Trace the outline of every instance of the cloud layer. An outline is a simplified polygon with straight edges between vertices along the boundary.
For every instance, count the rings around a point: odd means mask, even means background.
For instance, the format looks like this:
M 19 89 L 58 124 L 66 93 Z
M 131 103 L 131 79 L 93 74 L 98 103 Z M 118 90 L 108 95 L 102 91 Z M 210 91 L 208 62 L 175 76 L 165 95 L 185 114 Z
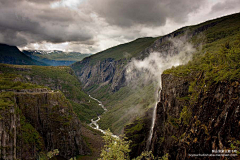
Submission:
M 204 0 L 199 0 L 194 2 L 194 3 L 190 0 L 148 0 L 150 1 L 142 0 L 103 0 L 99 1 L 91 0 L 93 9 L 96 12 L 106 20 L 110 24 L 117 25 L 123 27 L 128 27 L 136 25 L 159 26 L 165 25 L 168 18 L 173 20 L 173 21 L 181 23 L 186 21 L 189 13 L 196 11 L 200 7 Z
M 215 12 L 214 17 L 223 15 L 225 14 L 220 12 L 222 9 L 228 13 L 240 9 L 237 8 L 239 0 L 231 0 L 229 4 L 225 0 L 214 1 L 214 3 L 208 3 L 212 0 L 200 0 L 193 2 L 190 0 L 138 0 L 6 0 L 0 0 L 0 43 L 4 43 L 17 46 L 34 49 L 36 46 L 40 49 L 54 49 L 71 50 L 94 53 L 112 46 L 132 40 L 139 37 L 148 36 L 160 36 L 180 27 L 187 24 L 191 24 L 191 19 L 192 15 L 204 12 L 203 7 L 209 4 L 211 9 L 207 12 Z M 204 14 L 199 14 L 199 17 L 205 15 L 205 19 L 209 17 Z

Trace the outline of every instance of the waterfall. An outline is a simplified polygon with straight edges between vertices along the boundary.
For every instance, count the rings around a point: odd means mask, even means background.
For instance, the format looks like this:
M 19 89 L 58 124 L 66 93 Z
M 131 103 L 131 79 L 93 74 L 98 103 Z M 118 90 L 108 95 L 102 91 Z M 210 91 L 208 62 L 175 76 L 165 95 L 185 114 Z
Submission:
M 161 95 L 161 86 L 160 89 L 157 93 L 157 98 L 158 98 L 153 110 L 152 122 L 151 125 L 150 132 L 149 136 L 147 140 L 147 150 L 151 149 L 150 148 L 151 143 L 152 139 L 153 133 L 154 128 L 156 119 L 157 107 L 158 104 L 161 100 L 160 93 Z

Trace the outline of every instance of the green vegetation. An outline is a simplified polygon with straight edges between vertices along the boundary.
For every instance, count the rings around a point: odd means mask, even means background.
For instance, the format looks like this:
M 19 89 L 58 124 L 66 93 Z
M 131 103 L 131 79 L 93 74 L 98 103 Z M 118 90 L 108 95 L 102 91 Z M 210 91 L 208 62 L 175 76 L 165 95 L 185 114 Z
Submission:
M 184 106 L 181 112 L 180 111 L 180 115 L 179 118 L 175 118 L 170 116 L 168 116 L 168 120 L 167 118 L 168 123 L 177 128 L 178 129 L 180 124 L 183 123 L 184 125 L 188 125 L 190 120 L 192 117 L 192 112 L 191 112 L 189 107 L 185 106 Z
M 159 38 L 154 38 L 148 37 L 150 38 L 140 38 L 128 43 L 122 44 L 108 49 L 98 53 L 85 58 L 86 59 L 90 60 L 90 65 L 93 65 L 100 61 L 100 62 L 105 60 L 106 59 L 110 58 L 116 60 L 114 61 L 121 60 L 125 60 L 126 62 L 122 62 L 127 64 L 127 61 L 133 57 L 136 57 L 142 50 L 151 45 L 154 41 L 158 39 Z M 85 65 L 78 62 L 73 64 L 72 65 L 71 67 L 76 71 L 80 70 L 80 69 Z
M 21 146 L 28 146 L 25 148 L 21 148 L 26 151 L 30 151 L 33 145 L 34 146 L 36 147 L 36 152 L 40 152 L 44 150 L 44 143 L 43 139 L 33 126 L 28 122 L 27 121 L 23 114 L 20 111 L 20 118 L 21 130 L 21 134 L 17 135 L 18 136 L 17 138 L 22 142 Z
M 45 160 L 54 159 L 54 155 L 55 156 L 59 154 L 59 150 L 57 149 L 52 150 L 54 151 L 50 151 L 46 153 L 42 152 L 40 153 L 38 157 L 39 159 L 40 160 Z
M 186 106 L 185 105 L 180 113 L 180 120 L 183 121 L 184 124 L 187 125 L 188 125 L 191 118 L 192 118 L 192 114 L 188 107 Z
M 167 122 L 178 129 L 179 127 L 180 120 L 177 118 L 176 118 L 169 116 L 167 120 L 169 121 Z
M 10 107 L 10 106 L 14 106 L 13 97 L 14 96 L 13 92 L 0 92 L 0 111 L 4 110 Z M 0 120 L 1 119 L 4 117 L 0 116 Z
M 145 143 L 144 139 L 146 135 L 146 128 L 149 128 L 149 126 L 146 126 L 146 122 L 144 121 L 147 120 L 141 117 L 140 119 L 139 117 L 135 119 L 132 123 L 128 124 L 124 127 L 124 133 L 128 138 L 129 139 L 133 141 L 130 144 L 130 148 L 133 149 L 134 147 L 138 147 L 139 145 L 143 145 L 143 147 Z
M 101 156 L 100 160 L 110 160 L 108 159 L 120 160 L 129 159 L 129 151 L 130 153 L 129 144 L 131 143 L 124 138 L 122 139 L 114 137 L 113 137 L 111 132 L 109 131 L 107 131 L 103 138 L 105 142 L 104 148 L 102 149 Z
M 31 77 L 39 77 L 41 74 L 41 79 L 38 83 L 49 86 L 51 88 L 56 89 L 60 89 L 70 101 L 76 114 L 77 114 L 81 121 L 85 122 L 90 123 L 90 120 L 98 115 L 103 113 L 104 111 L 98 104 L 97 102 L 93 100 L 85 93 L 81 90 L 81 85 L 74 73 L 70 67 L 47 67 L 33 66 L 32 68 Z M 48 80 L 51 79 L 51 81 Z
M 190 73 L 198 73 L 193 75 L 198 77 L 200 78 L 204 77 L 204 81 L 208 83 L 205 84 L 211 84 L 226 80 L 228 81 L 237 80 L 240 76 L 240 71 L 239 67 L 240 67 L 239 63 L 240 59 L 239 52 L 240 54 L 240 36 L 239 39 L 235 41 L 234 40 L 231 44 L 228 42 L 224 42 L 218 50 L 218 52 L 210 53 L 208 52 L 204 54 L 196 54 L 193 60 L 188 63 L 188 64 L 172 68 L 164 71 L 164 74 L 173 74 L 177 76 L 189 76 Z M 191 83 L 191 88 L 189 88 L 189 91 L 192 91 L 196 83 L 192 82 Z
M 239 155 L 240 155 L 240 141 L 238 140 L 233 141 L 230 145 L 232 147 L 230 148 L 236 152 L 233 152 Z
M 143 88 L 138 87 L 134 88 L 130 88 L 127 86 L 122 88 L 117 92 L 113 92 L 115 93 L 108 92 L 108 90 L 106 87 L 103 92 L 102 90 L 93 95 L 107 104 L 106 106 L 109 110 L 104 114 L 103 114 L 100 121 L 99 122 L 101 128 L 104 129 L 110 128 L 113 133 L 118 134 L 122 133 L 125 125 L 133 120 L 137 117 L 142 115 L 148 109 L 154 106 L 155 102 L 155 97 L 152 95 L 155 93 L 154 84 L 150 84 L 148 85 L 141 87 Z
M 193 59 L 185 65 L 178 66 L 164 71 L 164 74 L 172 74 L 179 77 L 184 77 L 190 80 L 189 92 L 190 101 L 189 99 L 190 104 L 195 103 L 201 90 L 206 92 L 212 84 L 216 84 L 220 82 L 226 81 L 231 82 L 239 79 L 240 75 L 240 36 L 240 13 L 217 19 L 200 24 L 189 28 L 191 33 L 191 31 L 199 30 L 205 26 L 211 26 L 207 30 L 203 31 L 201 36 L 197 35 L 192 37 L 191 41 L 194 45 L 198 45 L 201 41 L 202 45 L 198 49 L 198 51 L 193 55 Z
M 205 26 L 212 26 L 207 29 L 200 34 L 202 35 L 196 35 L 191 38 L 191 42 L 195 45 L 199 46 L 199 43 L 201 43 L 200 47 L 199 47 L 197 52 L 193 55 L 193 59 L 188 64 L 176 67 L 164 71 L 164 74 L 172 74 L 183 77 L 187 76 L 191 73 L 200 72 L 207 72 L 204 75 L 209 83 L 217 82 L 227 80 L 233 80 L 239 78 L 239 52 L 240 30 L 240 13 L 220 18 L 213 20 L 197 25 L 189 27 L 188 26 L 189 32 L 193 32 L 201 29 Z M 231 72 L 235 72 L 232 75 Z M 193 75 L 196 76 L 196 74 Z
M 49 66 L 24 66 L 14 65 L 0 64 L 1 77 L 0 78 L 0 89 L 21 89 L 44 88 L 49 88 L 55 90 L 61 90 L 71 103 L 76 114 L 77 114 L 81 121 L 89 123 L 91 119 L 104 112 L 104 110 L 99 106 L 97 102 L 93 100 L 85 93 L 81 89 L 81 85 L 74 73 L 70 67 L 62 66 L 57 67 Z
M 132 141 L 127 141 L 126 137 L 117 138 L 112 136 L 112 133 L 108 130 L 104 136 L 103 136 L 105 143 L 105 145 L 101 153 L 101 158 L 98 160 L 108 160 L 112 159 L 117 160 L 130 160 L 129 153 L 130 151 L 129 146 L 131 142 Z M 154 157 L 150 150 L 150 152 L 145 151 L 143 152 L 142 152 L 140 156 L 132 160 L 140 160 L 144 159 L 149 160 L 154 159 Z
M 218 52 L 208 53 L 197 55 L 196 54 L 195 58 L 186 65 L 181 66 L 167 70 L 163 74 L 173 74 L 177 76 L 181 76 L 185 75 L 188 78 L 193 80 L 190 82 L 189 91 L 191 95 L 190 102 L 192 104 L 196 101 L 199 94 L 199 90 L 207 91 L 209 87 L 214 84 L 225 81 L 233 82 L 231 81 L 239 80 L 240 74 L 240 35 L 238 39 L 232 42 L 233 43 L 226 42 L 219 47 Z
M 0 92 L 0 118 L 1 120 L 5 125 L 3 129 L 6 132 L 12 137 L 9 138 L 13 139 L 14 137 L 13 132 L 11 128 L 13 126 L 7 126 L 12 120 L 13 122 L 12 115 L 16 113 L 16 117 L 20 116 L 20 123 L 21 127 L 19 129 L 19 133 L 18 133 L 16 138 L 18 142 L 20 142 L 19 146 L 24 146 L 26 147 L 22 148 L 17 147 L 17 152 L 21 152 L 19 150 L 22 152 L 26 152 L 30 151 L 33 147 L 35 148 L 34 152 L 40 152 L 44 150 L 44 143 L 42 138 L 38 132 L 36 130 L 26 119 L 19 108 L 15 105 L 15 101 L 14 92 L 12 91 L 7 91 L 7 89 L 16 89 L 14 90 L 20 89 L 24 89 L 41 88 L 41 86 L 35 85 L 29 83 L 15 82 L 14 79 L 19 78 L 17 75 L 11 74 L 1 73 L 0 82 L 0 88 L 3 92 Z M 13 127 L 17 127 L 16 123 L 19 121 L 15 121 L 17 122 L 14 122 L 15 126 Z
M 29 83 L 25 83 L 20 81 L 16 81 L 21 79 L 21 75 L 19 78 L 18 75 L 13 74 L 9 73 L 3 73 L 5 74 L 1 74 L 0 81 L 0 90 L 8 89 L 12 89 L 16 90 L 25 89 L 42 88 L 47 88 L 39 85 Z
M 167 152 L 164 156 L 159 159 L 160 160 L 168 160 L 168 158 L 169 154 Z
M 93 55 L 89 57 L 91 60 L 91 64 L 95 64 L 96 62 L 106 60 L 104 59 L 110 58 L 114 59 L 116 61 L 122 59 L 129 59 L 133 57 L 135 57 L 144 49 L 152 44 L 157 38 L 154 38 L 150 37 L 148 38 L 140 38 L 128 43 L 123 44 L 110 48 L 106 50 Z
M 188 106 L 189 102 L 194 103 L 197 97 L 197 94 L 200 88 L 204 89 L 208 89 L 208 84 L 215 83 L 226 80 L 226 79 L 231 80 L 236 79 L 239 75 L 238 65 L 239 59 L 239 51 L 236 46 L 235 42 L 240 33 L 240 13 L 228 16 L 205 22 L 198 25 L 184 27 L 165 36 L 173 37 L 173 35 L 177 35 L 176 38 L 183 36 L 187 39 L 186 41 L 194 46 L 197 50 L 193 57 L 193 60 L 186 65 L 179 66 L 165 71 L 164 74 L 173 74 L 180 77 L 184 77 L 192 81 L 189 91 L 193 93 L 185 97 L 178 97 L 178 100 L 183 101 Z M 153 106 L 155 101 L 154 97 L 155 89 L 148 86 L 140 85 L 145 92 L 142 96 L 138 97 L 141 93 L 140 89 L 134 89 L 128 86 L 123 87 L 115 92 L 111 92 L 112 88 L 108 85 L 96 81 L 96 83 L 88 88 L 86 88 L 86 91 L 103 102 L 108 109 L 107 113 L 103 115 L 99 123 L 102 129 L 110 128 L 115 134 L 121 133 L 123 126 L 138 116 L 131 110 L 146 110 L 146 108 Z M 112 59 L 115 61 L 120 61 L 122 64 L 116 67 L 115 75 L 118 75 L 131 58 L 140 56 L 140 54 L 143 50 L 151 45 L 157 38 L 144 38 L 140 39 L 108 49 L 86 58 L 81 62 L 77 62 L 71 66 L 77 74 L 85 65 L 93 65 L 99 62 L 103 62 L 107 59 Z M 170 43 L 167 39 L 156 45 L 158 51 L 162 45 Z M 220 51 L 219 51 L 228 41 L 230 48 L 226 47 Z M 204 83 L 200 83 L 196 78 L 196 77 L 200 78 Z M 90 78 L 94 78 L 99 75 L 91 75 Z M 225 58 L 228 62 L 224 63 Z M 141 55 L 143 59 L 145 55 Z M 225 54 L 218 54 L 221 52 Z

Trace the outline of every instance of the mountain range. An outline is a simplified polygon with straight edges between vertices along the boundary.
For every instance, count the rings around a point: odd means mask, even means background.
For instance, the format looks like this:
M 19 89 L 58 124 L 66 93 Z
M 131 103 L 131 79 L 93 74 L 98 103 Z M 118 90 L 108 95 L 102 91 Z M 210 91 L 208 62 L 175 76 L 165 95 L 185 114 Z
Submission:
M 11 46 L 4 44 L 0 44 L 0 62 L 3 63 L 11 64 L 28 65 L 39 65 L 46 66 L 47 64 L 38 61 L 31 58 L 27 56 L 23 53 L 15 46 Z
M 110 129 L 114 134 L 119 135 L 124 133 L 131 142 L 130 147 L 130 158 L 135 158 L 145 151 L 150 151 L 157 158 L 167 157 L 171 159 L 191 159 L 191 154 L 211 154 L 212 150 L 230 150 L 239 149 L 240 145 L 239 133 L 240 117 L 239 111 L 240 101 L 240 65 L 240 13 L 238 13 L 201 23 L 197 25 L 184 27 L 164 36 L 154 38 L 150 37 L 140 38 L 130 42 L 116 46 L 87 57 L 68 66 L 41 66 L 46 59 L 57 61 L 71 61 L 78 53 L 72 53 L 73 57 L 68 54 L 56 52 L 52 54 L 36 51 L 27 51 L 21 52 L 14 46 L 0 45 L 1 62 L 10 64 L 0 64 L 0 89 L 1 125 L 3 136 L 1 140 L 1 159 L 35 159 L 39 156 L 44 156 L 48 152 L 58 148 L 60 156 L 68 159 L 80 155 L 92 155 L 95 159 L 99 156 L 98 139 L 102 133 L 95 131 L 86 125 L 101 115 L 101 119 L 98 123 L 101 129 Z M 89 95 L 101 101 L 107 110 L 106 113 L 97 100 L 93 100 Z M 32 59 L 43 59 L 42 63 Z M 230 157 L 230 159 L 239 158 L 237 157 Z
M 68 66 L 74 63 L 75 62 L 80 61 L 84 58 L 89 56 L 92 54 L 82 54 L 79 52 L 66 52 L 55 50 L 51 51 L 35 50 L 23 50 L 22 52 L 33 59 L 47 64 L 51 66 Z

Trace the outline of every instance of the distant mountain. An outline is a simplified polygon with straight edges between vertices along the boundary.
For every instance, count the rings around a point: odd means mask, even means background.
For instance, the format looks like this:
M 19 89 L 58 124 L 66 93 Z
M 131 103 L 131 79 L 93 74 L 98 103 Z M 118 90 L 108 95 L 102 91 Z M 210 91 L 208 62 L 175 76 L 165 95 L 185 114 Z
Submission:
M 72 64 L 75 62 L 80 61 L 84 58 L 89 56 L 93 54 L 82 54 L 79 52 L 66 52 L 55 50 L 51 51 L 35 50 L 23 50 L 23 54 L 24 53 L 31 58 L 36 60 L 47 64 L 53 66 L 67 66 Z
M 46 66 L 47 64 L 38 61 L 31 58 L 27 56 L 23 53 L 15 46 L 11 46 L 4 44 L 0 44 L 0 63 L 14 64 L 23 65 L 37 65 Z

